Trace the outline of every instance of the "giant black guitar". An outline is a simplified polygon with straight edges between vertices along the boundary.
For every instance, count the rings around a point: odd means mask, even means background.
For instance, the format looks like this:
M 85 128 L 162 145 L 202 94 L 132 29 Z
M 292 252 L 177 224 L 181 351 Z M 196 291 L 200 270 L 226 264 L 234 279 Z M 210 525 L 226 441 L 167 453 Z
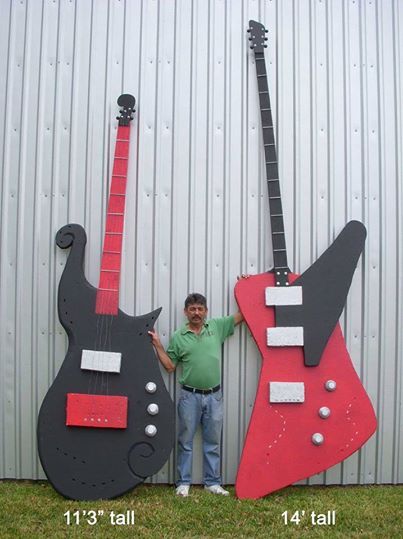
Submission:
M 119 96 L 120 112 L 104 239 L 99 285 L 96 289 L 85 278 L 83 267 L 86 233 L 80 225 L 68 224 L 60 229 L 55 239 L 60 248 L 71 248 L 58 290 L 58 311 L 60 321 L 67 333 L 69 342 L 67 354 L 59 371 L 42 404 L 39 414 L 37 431 L 39 456 L 46 475 L 56 490 L 65 497 L 80 500 L 91 500 L 116 497 L 126 492 L 160 469 L 169 457 L 174 442 L 174 406 L 164 384 L 148 332 L 153 327 L 161 309 L 139 316 L 130 317 L 118 308 L 122 241 L 129 149 L 130 127 L 135 101 L 133 96 L 126 94 Z

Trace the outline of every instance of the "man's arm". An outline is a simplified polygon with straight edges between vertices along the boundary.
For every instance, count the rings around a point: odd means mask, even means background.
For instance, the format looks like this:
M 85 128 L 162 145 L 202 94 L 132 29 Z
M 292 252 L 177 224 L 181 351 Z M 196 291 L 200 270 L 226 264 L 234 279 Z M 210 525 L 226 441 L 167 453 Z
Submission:
M 244 319 L 243 314 L 239 311 L 233 315 L 234 319 L 234 324 L 235 326 L 241 323 Z
M 234 317 L 234 324 L 235 326 L 239 324 L 243 321 L 244 321 L 244 317 L 242 313 L 239 311 L 233 315 Z M 250 278 L 249 277 L 249 274 L 241 274 L 241 275 L 237 277 L 237 280 Z
M 148 333 L 151 337 L 152 343 L 154 347 L 158 357 L 162 365 L 163 365 L 167 372 L 171 373 L 176 370 L 176 365 L 172 361 L 166 352 L 162 344 L 158 335 L 155 330 L 151 330 L 153 331 L 148 331 Z

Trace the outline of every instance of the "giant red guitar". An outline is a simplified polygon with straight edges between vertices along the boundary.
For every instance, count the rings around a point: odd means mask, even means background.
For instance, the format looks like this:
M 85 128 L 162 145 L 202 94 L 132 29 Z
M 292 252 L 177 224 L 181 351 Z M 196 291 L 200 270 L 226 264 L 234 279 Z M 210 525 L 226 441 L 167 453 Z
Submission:
M 66 497 L 79 500 L 90 500 L 116 497 L 131 489 L 159 470 L 169 457 L 174 442 L 174 406 L 164 384 L 150 339 L 147 332 L 153 327 L 161 309 L 139 316 L 129 316 L 118 308 L 122 242 L 129 151 L 130 127 L 135 101 L 133 96 L 124 94 L 119 97 L 120 112 L 108 206 L 98 289 L 88 283 L 83 272 L 83 263 L 86 235 L 83 227 L 70 223 L 60 229 L 56 237 L 57 246 L 71 249 L 59 284 L 58 297 L 59 318 L 68 335 L 69 343 L 67 354 L 61 367 L 41 406 L 37 428 L 39 456 L 46 475 L 56 490 Z
M 275 142 L 264 54 L 266 29 L 257 21 L 249 21 L 249 37 L 255 58 L 264 146 L 271 226 L 274 266 L 272 271 L 238 281 L 234 291 L 237 302 L 262 356 L 262 365 L 255 401 L 236 479 L 236 493 L 239 498 L 257 498 L 324 470 L 342 461 L 362 446 L 376 429 L 376 419 L 372 405 L 353 367 L 338 323 L 358 260 L 364 245 L 366 234 L 364 226 L 356 221 L 349 222 L 326 252 L 301 276 L 291 273 L 288 267 Z

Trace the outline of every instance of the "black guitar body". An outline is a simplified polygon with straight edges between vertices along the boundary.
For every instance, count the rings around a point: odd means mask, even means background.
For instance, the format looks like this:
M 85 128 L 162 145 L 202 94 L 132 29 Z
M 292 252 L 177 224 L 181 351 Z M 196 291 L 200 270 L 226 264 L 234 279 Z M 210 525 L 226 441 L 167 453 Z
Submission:
M 57 245 L 62 248 L 72 247 L 59 285 L 58 298 L 59 318 L 68 335 L 69 341 L 68 352 L 60 369 L 42 404 L 39 415 L 37 432 L 39 456 L 47 477 L 55 489 L 65 497 L 77 500 L 90 500 L 118 497 L 133 488 L 147 477 L 156 473 L 168 459 L 174 442 L 174 405 L 164 384 L 148 332 L 153 327 L 161 309 L 156 310 L 146 315 L 132 317 L 119 310 L 117 316 L 95 314 L 96 288 L 89 284 L 83 273 L 83 264 L 86 235 L 84 230 L 80 225 L 71 224 L 63 227 L 56 236 Z M 127 428 L 96 428 L 76 426 L 66 426 L 66 393 L 96 394 L 128 397 Z M 105 350 L 121 353 L 121 368 L 119 373 L 95 372 L 81 369 L 81 353 L 83 349 L 92 350 L 99 345 Z M 156 426 L 156 433 L 152 436 L 146 436 L 145 427 L 150 424 Z M 158 413 L 151 415 L 146 409 L 150 403 L 158 404 Z M 155 392 L 149 393 L 145 385 L 152 381 L 156 386 Z

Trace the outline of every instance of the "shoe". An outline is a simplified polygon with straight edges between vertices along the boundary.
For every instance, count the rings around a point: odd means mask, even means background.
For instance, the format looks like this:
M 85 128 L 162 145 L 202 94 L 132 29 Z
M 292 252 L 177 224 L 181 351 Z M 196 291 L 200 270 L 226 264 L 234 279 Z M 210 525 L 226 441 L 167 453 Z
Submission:
M 190 487 L 191 486 L 182 484 L 183 485 L 179 485 L 176 489 L 176 495 L 180 496 L 185 497 L 189 496 L 189 489 Z
M 217 483 L 216 485 L 206 486 L 205 484 L 204 489 L 211 493 L 216 494 L 227 496 L 229 495 L 229 491 L 226 490 L 219 485 Z

